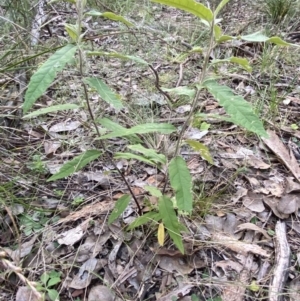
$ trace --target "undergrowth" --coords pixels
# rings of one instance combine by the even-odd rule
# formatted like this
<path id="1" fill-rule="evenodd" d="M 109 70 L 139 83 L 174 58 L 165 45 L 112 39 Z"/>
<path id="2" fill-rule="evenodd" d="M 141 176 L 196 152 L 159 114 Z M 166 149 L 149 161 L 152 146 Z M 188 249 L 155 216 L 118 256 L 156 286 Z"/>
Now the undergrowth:
<path id="1" fill-rule="evenodd" d="M 202 182 L 195 187 L 182 149 L 197 151 L 206 163 L 214 165 L 214 160 L 207 146 L 196 140 L 184 138 L 187 130 L 197 123 L 200 129 L 207 125 L 204 121 L 207 116 L 201 112 L 203 99 L 208 96 L 215 99 L 226 112 L 226 116 L 216 116 L 260 137 L 267 137 L 262 116 L 271 119 L 278 115 L 278 106 L 287 91 L 281 92 L 275 87 L 274 76 L 266 88 L 261 90 L 261 101 L 254 107 L 246 100 L 234 92 L 232 88 L 226 85 L 226 74 L 221 72 L 225 69 L 237 72 L 252 72 L 252 66 L 247 59 L 231 52 L 222 52 L 221 47 L 226 43 L 243 42 L 256 43 L 263 47 L 263 55 L 257 64 L 261 69 L 261 73 L 271 74 L 276 63 L 277 52 L 293 45 L 284 41 L 278 36 L 269 37 L 260 31 L 251 34 L 231 36 L 224 32 L 219 14 L 229 1 L 223 0 L 216 7 L 214 11 L 197 1 L 161 0 L 145 1 L 144 5 L 128 0 L 124 5 L 120 2 L 104 4 L 109 10 L 104 13 L 96 8 L 104 3 L 92 3 L 92 10 L 84 0 L 70 0 L 76 10 L 78 20 L 64 25 L 69 40 L 63 39 L 50 56 L 51 49 L 30 54 L 30 58 L 49 56 L 46 60 L 42 60 L 30 79 L 23 106 L 23 119 L 32 122 L 44 115 L 64 111 L 73 110 L 78 114 L 83 111 L 89 116 L 86 121 L 93 134 L 93 140 L 90 147 L 62 166 L 58 172 L 49 177 L 44 158 L 37 152 L 31 155 L 26 164 L 29 171 L 40 177 L 47 177 L 47 182 L 57 181 L 71 176 L 100 158 L 112 166 L 127 187 L 127 192 L 118 199 L 108 221 L 112 224 L 124 212 L 131 200 L 134 201 L 139 216 L 127 227 L 127 231 L 147 224 L 156 229 L 159 244 L 164 245 L 167 234 L 181 252 L 185 252 L 181 233 L 187 231 L 180 219 L 184 216 L 191 217 L 195 214 L 205 215 L 214 201 L 225 194 L 228 188 L 228 183 L 208 196 Z M 156 28 L 138 27 L 146 24 L 153 19 L 152 5 L 155 5 L 155 12 L 163 11 L 161 4 L 184 11 L 184 14 L 192 14 L 200 23 L 189 29 L 188 39 L 176 38 L 174 50 L 170 47 L 167 53 L 161 54 L 158 47 L 154 54 L 148 53 L 141 46 L 137 51 L 132 42 L 147 36 L 155 36 Z M 146 92 L 143 96 L 137 92 L 135 97 L 122 95 L 114 81 L 104 76 L 95 76 L 89 67 L 93 61 L 100 60 L 105 67 L 106 61 L 121 61 L 123 65 L 129 64 L 138 66 L 137 71 L 151 74 L 152 80 L 137 74 L 141 79 L 135 83 Z M 164 186 L 145 186 L 148 196 L 157 198 L 157 203 L 146 213 L 142 210 L 149 200 L 146 196 L 142 202 L 138 200 L 126 176 L 116 163 L 120 159 L 135 162 L 156 168 L 164 177 Z M 79 75 L 77 79 L 80 87 L 77 101 L 58 101 L 54 104 L 29 112 L 33 108 L 63 70 L 75 72 Z M 94 33 L 82 25 L 87 18 L 112 20 L 120 24 L 120 30 L 126 31 L 126 35 L 116 37 L 125 44 L 122 53 L 119 49 L 113 50 L 105 45 L 91 45 L 88 37 Z M 173 75 L 168 70 L 163 74 L 158 72 L 154 65 L 155 57 L 166 65 L 170 63 L 179 65 L 192 58 L 196 61 L 190 71 L 195 82 L 184 81 L 177 86 Z M 39 216 L 35 215 L 22 214 L 19 219 L 25 235 L 40 231 L 49 219 L 41 212 Z M 162 107 L 171 112 L 182 104 L 189 105 L 190 109 L 181 128 L 172 122 L 172 117 L 163 121 L 156 120 Z M 288 13 L 289 5 L 279 6 L 280 1 L 270 0 L 266 3 L 270 15 L 275 24 L 281 22 Z M 97 94 L 101 102 L 101 108 L 107 108 L 114 114 L 105 114 L 104 110 L 97 112 L 93 111 L 91 96 Z M 15 61 L 12 57 L 2 68 L 2 72 L 11 71 L 23 63 L 23 59 Z M 3 185 L 0 192 L 2 205 L 8 205 L 11 186 Z M 40 289 L 44 294 L 51 292 L 50 277 L 48 273 L 42 280 Z M 128 19 L 120 15 L 133 7 L 140 8 L 135 20 Z M 115 151 L 112 142 L 115 138 L 125 142 L 123 150 Z M 77 141 L 65 141 L 65 148 L 76 146 Z M 171 31 L 172 21 L 165 29 L 165 38 Z M 83 199 L 78 196 L 75 206 L 82 203 Z M 174 36 L 180 35 L 187 28 L 181 28 Z M 163 39 L 162 43 L 173 43 L 171 39 Z M 55 280 L 58 284 L 60 278 L 54 272 Z M 109 74 L 110 68 L 106 67 L 105 73 Z M 68 95 L 68 88 L 62 91 Z M 107 35 L 105 31 L 98 34 Z M 10 183 L 16 183 L 14 178 Z"/>

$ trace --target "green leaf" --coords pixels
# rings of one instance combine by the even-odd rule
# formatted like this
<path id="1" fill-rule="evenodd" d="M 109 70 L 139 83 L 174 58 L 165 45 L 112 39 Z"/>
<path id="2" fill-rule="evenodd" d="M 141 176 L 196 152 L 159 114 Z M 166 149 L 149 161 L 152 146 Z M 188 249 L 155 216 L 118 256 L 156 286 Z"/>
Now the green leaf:
<path id="1" fill-rule="evenodd" d="M 104 17 L 114 21 L 118 21 L 121 22 L 126 25 L 130 27 L 133 26 L 134 26 L 134 24 L 130 22 L 123 17 L 119 15 L 115 14 L 111 12 L 105 12 L 101 15 Z"/>
<path id="2" fill-rule="evenodd" d="M 223 35 L 221 36 L 216 40 L 218 44 L 219 43 L 225 42 L 227 41 L 234 40 L 235 38 L 235 37 L 227 35 Z"/>
<path id="3" fill-rule="evenodd" d="M 170 88 L 162 88 L 163 91 L 173 93 L 176 95 L 184 95 L 189 97 L 192 98 L 195 96 L 195 89 L 192 89 L 186 86 L 178 86 L 180 87 Z"/>
<path id="4" fill-rule="evenodd" d="M 142 162 L 146 163 L 152 166 L 155 166 L 156 164 L 150 160 L 147 159 L 147 158 L 137 155 L 130 153 L 126 153 L 116 152 L 114 156 L 115 159 L 124 159 L 129 160 L 133 159 L 138 160 Z"/>
<path id="5" fill-rule="evenodd" d="M 55 278 L 50 278 L 50 279 L 47 284 L 47 287 L 50 287 L 55 285 L 61 282 L 61 279 L 57 277 L 53 277 Z"/>
<path id="6" fill-rule="evenodd" d="M 24 118 L 22 119 L 26 119 L 49 113 L 54 112 L 61 111 L 65 110 L 76 109 L 80 108 L 80 106 L 73 104 L 63 104 L 59 105 L 56 105 L 52 106 L 37 110 L 22 117 Z"/>
<path id="7" fill-rule="evenodd" d="M 176 202 L 179 210 L 191 213 L 193 206 L 193 199 L 191 191 L 192 189 L 192 179 L 188 168 L 185 161 L 182 157 L 178 156 L 173 158 L 170 163 L 168 169 L 170 178 L 170 182 L 172 187 L 175 191 L 176 197 Z"/>
<path id="8" fill-rule="evenodd" d="M 113 210 L 110 215 L 108 219 L 108 224 L 110 224 L 112 223 L 124 212 L 128 205 L 130 201 L 131 196 L 126 194 L 124 195 L 118 199 L 115 205 Z"/>
<path id="9" fill-rule="evenodd" d="M 104 127 L 109 130 L 114 131 L 119 130 L 123 131 L 121 130 L 127 129 L 117 123 L 114 122 L 107 118 L 101 118 L 103 119 L 98 119 L 97 122 L 98 122 Z M 128 137 L 123 137 L 126 139 L 127 139 L 133 143 L 142 143 L 142 140 L 136 135 L 132 135 Z"/>
<path id="10" fill-rule="evenodd" d="M 135 126 L 131 128 L 113 131 L 113 132 L 102 136 L 102 137 L 96 139 L 106 139 L 118 137 L 122 137 L 134 134 L 144 134 L 149 133 L 158 132 L 162 134 L 170 134 L 176 130 L 174 126 L 170 124 L 162 123 L 145 123 L 147 124 L 142 124 Z"/>
<path id="11" fill-rule="evenodd" d="M 47 283 L 50 278 L 49 274 L 45 272 L 45 273 L 42 274 L 40 278 L 41 282 L 43 283 L 46 288 L 47 284 Z"/>
<path id="12" fill-rule="evenodd" d="M 203 144 L 197 141 L 193 140 L 186 140 L 186 141 L 192 148 L 200 153 L 201 157 L 207 161 L 211 164 L 215 164 L 213 162 L 213 160 L 208 148 Z"/>
<path id="13" fill-rule="evenodd" d="M 147 185 L 146 184 L 143 188 L 151 194 L 152 196 L 157 197 L 161 197 L 162 195 L 161 191 L 156 187 Z"/>
<path id="14" fill-rule="evenodd" d="M 76 157 L 70 161 L 66 163 L 61 167 L 59 172 L 51 176 L 47 181 L 47 182 L 52 181 L 59 179 L 64 178 L 76 172 L 81 169 L 89 163 L 94 160 L 98 158 L 101 154 L 101 152 L 97 150 L 89 150 Z"/>
<path id="15" fill-rule="evenodd" d="M 130 27 L 130 26 L 134 26 L 134 24 L 130 22 L 123 17 L 119 15 L 115 14 L 111 12 L 106 12 L 102 13 L 95 10 L 92 10 L 88 12 L 84 15 L 97 16 L 104 17 L 114 21 L 118 21 Z"/>
<path id="16" fill-rule="evenodd" d="M 184 253 L 184 248 L 182 238 L 180 232 L 180 224 L 178 220 L 178 218 L 172 204 L 172 202 L 168 197 L 164 196 L 162 196 L 159 200 L 158 206 L 159 208 L 159 212 L 160 214 L 165 227 L 167 229 L 168 233 L 176 246 L 183 255 Z"/>
<path id="17" fill-rule="evenodd" d="M 214 12 L 215 17 L 217 17 L 218 14 L 222 9 L 230 0 L 222 0 L 219 4 Z"/>
<path id="18" fill-rule="evenodd" d="M 253 33 L 252 33 L 248 35 L 241 36 L 241 39 L 246 41 L 255 42 L 266 42 L 269 38 L 266 36 L 260 31 L 257 32 Z"/>
<path id="19" fill-rule="evenodd" d="M 61 71 L 65 66 L 66 64 L 72 60 L 77 49 L 76 45 L 68 44 L 67 45 L 55 52 L 35 73 L 31 78 L 25 96 L 25 100 L 23 106 L 23 112 L 26 113 L 33 105 L 38 98 L 43 95 L 43 94 L 53 81 L 55 77 L 57 72 Z"/>
<path id="20" fill-rule="evenodd" d="M 72 42 L 76 42 L 78 40 L 78 36 L 77 31 L 78 29 L 76 25 L 70 24 L 63 24 L 65 25 L 65 29 L 70 37 L 72 41 Z"/>
<path id="21" fill-rule="evenodd" d="M 234 57 L 230 57 L 229 60 L 231 63 L 235 63 L 238 64 L 246 70 L 246 71 L 251 72 L 252 72 L 252 68 L 249 64 L 248 60 L 246 58 Z"/>
<path id="22" fill-rule="evenodd" d="M 135 145 L 129 145 L 128 148 L 134 151 L 142 153 L 143 155 L 147 157 L 152 161 L 157 162 L 163 164 L 165 164 L 167 160 L 166 161 L 166 156 L 162 154 L 158 154 L 155 150 L 146 148 L 141 145 L 142 144 L 139 144 Z"/>
<path id="23" fill-rule="evenodd" d="M 106 102 L 114 107 L 115 109 L 120 110 L 124 107 L 121 101 L 119 96 L 110 90 L 110 89 L 101 79 L 95 78 L 85 78 L 84 81 L 86 83 L 91 87 L 97 90 L 97 91 L 102 99 Z"/>
<path id="24" fill-rule="evenodd" d="M 221 27 L 215 24 L 214 27 L 214 36 L 217 41 L 222 35 L 222 31 Z"/>
<path id="25" fill-rule="evenodd" d="M 58 301 L 59 299 L 59 294 L 57 290 L 53 289 L 47 289 L 47 292 L 49 297 L 51 301 Z"/>
<path id="26" fill-rule="evenodd" d="M 241 36 L 241 39 L 246 41 L 257 42 L 270 42 L 280 46 L 296 46 L 300 47 L 297 45 L 296 45 L 286 42 L 279 37 L 275 36 L 270 38 L 266 36 L 260 31 L 247 35 Z"/>
<path id="27" fill-rule="evenodd" d="M 162 4 L 163 4 L 180 9 L 193 14 L 194 15 L 204 20 L 209 22 L 213 20 L 213 14 L 211 10 L 202 4 L 197 2 L 193 0 L 152 0 L 150 1 Z"/>
<path id="28" fill-rule="evenodd" d="M 250 131 L 255 133 L 263 137 L 269 137 L 265 130 L 262 122 L 255 114 L 252 109 L 251 105 L 242 97 L 238 95 L 235 95 L 229 87 L 221 85 L 214 81 L 208 81 L 204 83 L 208 90 L 231 117 L 232 122 L 245 128 Z"/>
<path id="29" fill-rule="evenodd" d="M 162 218 L 161 217 L 160 213 L 158 213 L 153 211 L 145 213 L 141 216 L 140 216 L 133 221 L 132 224 L 129 225 L 127 229 L 130 230 L 134 229 L 135 228 L 145 224 L 151 221 L 158 221 Z"/>
<path id="30" fill-rule="evenodd" d="M 203 49 L 201 47 L 197 46 L 193 47 L 189 52 L 190 53 L 203 53 Z"/>
<path id="31" fill-rule="evenodd" d="M 252 68 L 249 64 L 248 60 L 244 58 L 236 57 L 229 57 L 231 58 L 222 59 L 218 59 L 212 60 L 212 62 L 210 63 L 214 64 L 228 62 L 234 63 L 238 64 L 247 71 L 250 72 L 252 72 Z"/>
<path id="32" fill-rule="evenodd" d="M 125 60 L 130 60 L 134 61 L 143 65 L 150 65 L 146 61 L 138 57 L 129 55 L 125 55 L 115 52 L 94 51 L 93 51 L 87 51 L 86 54 L 92 56 L 104 56 L 113 58 L 117 58 Z"/>

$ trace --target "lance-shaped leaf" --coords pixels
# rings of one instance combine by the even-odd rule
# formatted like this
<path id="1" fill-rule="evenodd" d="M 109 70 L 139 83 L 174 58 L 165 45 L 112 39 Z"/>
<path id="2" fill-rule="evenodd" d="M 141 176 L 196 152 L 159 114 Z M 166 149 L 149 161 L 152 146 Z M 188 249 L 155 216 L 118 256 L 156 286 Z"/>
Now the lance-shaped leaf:
<path id="1" fill-rule="evenodd" d="M 170 124 L 164 123 L 145 123 L 147 124 L 142 124 L 126 129 L 125 128 L 114 131 L 111 133 L 104 135 L 97 139 L 106 139 L 118 137 L 122 137 L 134 134 L 143 134 L 157 132 L 163 134 L 169 134 L 175 131 L 176 130 L 174 126 Z"/>
<path id="2" fill-rule="evenodd" d="M 215 17 L 217 17 L 218 14 L 222 9 L 230 0 L 222 0 L 218 5 L 215 11 L 214 12 Z"/>
<path id="3" fill-rule="evenodd" d="M 211 164 L 214 164 L 213 161 L 212 157 L 209 151 L 208 147 L 201 143 L 197 141 L 193 140 L 186 140 L 186 141 L 192 148 L 200 153 L 201 157 L 207 161 Z"/>
<path id="4" fill-rule="evenodd" d="M 126 195 L 124 195 L 118 199 L 115 205 L 113 210 L 110 215 L 108 219 L 108 224 L 110 224 L 113 222 L 124 212 L 128 205 L 130 201 L 130 195 L 124 194 Z"/>
<path id="5" fill-rule="evenodd" d="M 144 156 L 148 157 L 151 161 L 156 162 L 163 164 L 167 163 L 166 162 L 166 156 L 162 154 L 158 154 L 155 150 L 143 147 L 141 144 L 136 144 L 138 145 L 129 145 L 128 148 L 134 151 L 142 153 Z"/>
<path id="6" fill-rule="evenodd" d="M 159 200 L 158 206 L 159 208 L 159 212 L 161 216 L 163 223 L 168 233 L 176 246 L 183 255 L 184 253 L 184 248 L 182 238 L 180 232 L 184 230 L 184 227 L 179 223 L 178 218 L 175 211 L 173 207 L 172 201 L 167 197 L 166 196 L 162 196 Z"/>
<path id="7" fill-rule="evenodd" d="M 219 59 L 213 60 L 212 59 L 211 64 L 215 64 L 219 63 L 228 62 L 234 63 L 239 65 L 244 69 L 249 72 L 253 71 L 252 70 L 252 68 L 249 64 L 248 60 L 245 58 L 235 57 L 232 57 L 224 59 Z"/>
<path id="8" fill-rule="evenodd" d="M 247 35 L 241 36 L 241 39 L 246 41 L 255 42 L 270 42 L 276 44 L 280 46 L 300 46 L 286 42 L 279 37 L 275 36 L 270 38 L 265 35 L 261 32 L 260 31 Z"/>
<path id="9" fill-rule="evenodd" d="M 104 17 L 111 20 L 120 22 L 130 27 L 130 26 L 134 26 L 134 24 L 130 22 L 123 17 L 119 15 L 115 14 L 111 12 L 106 12 L 102 13 L 95 10 L 88 11 L 90 12 L 85 13 L 85 15 L 94 16 Z"/>
<path id="10" fill-rule="evenodd" d="M 117 123 L 107 118 L 101 118 L 103 119 L 98 119 L 97 122 L 99 122 L 102 126 L 111 131 L 122 130 L 127 129 Z M 129 140 L 132 143 L 142 143 L 142 141 L 139 137 L 135 135 L 132 135 L 128 137 L 124 137 L 124 138 Z"/>
<path id="11" fill-rule="evenodd" d="M 180 9 L 185 11 L 191 13 L 199 18 L 209 22 L 213 20 L 213 14 L 211 10 L 202 4 L 193 0 L 152 0 L 150 1 L 162 4 L 163 4 Z"/>
<path id="12" fill-rule="evenodd" d="M 135 228 L 145 224 L 152 221 L 157 221 L 161 220 L 161 216 L 160 213 L 152 211 L 150 211 L 137 218 L 128 226 L 128 230 L 131 230 Z"/>
<path id="13" fill-rule="evenodd" d="M 130 159 L 137 160 L 143 162 L 152 166 L 155 166 L 156 164 L 150 160 L 142 156 L 130 153 L 126 153 L 117 152 L 114 156 L 115 159 L 121 159 L 132 160 Z"/>
<path id="14" fill-rule="evenodd" d="M 170 163 L 168 168 L 171 186 L 175 190 L 176 200 L 177 205 L 179 210 L 191 213 L 193 207 L 192 186 L 192 179 L 188 168 L 185 161 L 182 157 L 178 156 L 173 158 Z"/>
<path id="15" fill-rule="evenodd" d="M 150 65 L 146 61 L 138 57 L 129 55 L 125 55 L 120 53 L 114 52 L 113 52 L 95 51 L 88 51 L 85 53 L 89 56 L 104 56 L 112 58 L 118 58 L 124 60 L 131 60 L 135 62 L 139 63 L 143 65 Z"/>
<path id="16" fill-rule="evenodd" d="M 80 108 L 80 106 L 73 104 L 62 104 L 60 105 L 56 105 L 52 106 L 37 110 L 24 116 L 23 115 L 23 119 L 26 119 L 49 113 L 54 112 L 65 110 L 75 109 Z"/>
<path id="17" fill-rule="evenodd" d="M 101 152 L 97 150 L 89 150 L 76 157 L 70 161 L 66 163 L 61 167 L 59 172 L 51 176 L 47 181 L 53 181 L 59 179 L 64 178 L 76 172 L 81 169 L 89 163 L 94 160 L 98 158 L 101 154 Z"/>
<path id="18" fill-rule="evenodd" d="M 62 70 L 68 62 L 70 62 L 73 58 L 77 48 L 76 45 L 68 44 L 54 53 L 34 74 L 31 78 L 25 96 L 25 100 L 23 106 L 23 112 L 26 113 L 33 105 L 38 98 L 43 95 L 43 94 L 47 89 L 53 81 L 56 75 L 56 73 Z"/>
<path id="19" fill-rule="evenodd" d="M 106 102 L 114 107 L 115 109 L 120 110 L 124 107 L 119 96 L 113 92 L 111 90 L 101 79 L 97 78 L 87 78 L 83 80 L 86 83 L 91 87 L 92 87 L 97 90 L 97 91 L 102 99 Z"/>
<path id="20" fill-rule="evenodd" d="M 242 97 L 238 95 L 235 95 L 229 87 L 221 85 L 214 81 L 208 81 L 203 84 L 208 90 L 231 117 L 232 122 L 245 128 L 250 131 L 255 133 L 263 137 L 269 137 L 265 130 L 262 122 L 253 111 L 251 105 Z"/>

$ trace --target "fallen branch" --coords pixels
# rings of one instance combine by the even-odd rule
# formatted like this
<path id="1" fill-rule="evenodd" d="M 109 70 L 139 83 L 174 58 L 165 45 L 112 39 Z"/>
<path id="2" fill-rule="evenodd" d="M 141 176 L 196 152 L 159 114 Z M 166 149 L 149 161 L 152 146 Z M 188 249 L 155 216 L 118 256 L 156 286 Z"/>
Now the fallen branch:
<path id="1" fill-rule="evenodd" d="M 275 267 L 273 271 L 273 277 L 269 287 L 269 301 L 277 301 L 281 300 L 283 287 L 284 287 L 288 274 L 290 262 L 290 257 L 291 253 L 289 245 L 287 241 L 286 234 L 286 225 L 284 222 L 278 221 L 275 228 L 276 237 L 275 238 Z"/>

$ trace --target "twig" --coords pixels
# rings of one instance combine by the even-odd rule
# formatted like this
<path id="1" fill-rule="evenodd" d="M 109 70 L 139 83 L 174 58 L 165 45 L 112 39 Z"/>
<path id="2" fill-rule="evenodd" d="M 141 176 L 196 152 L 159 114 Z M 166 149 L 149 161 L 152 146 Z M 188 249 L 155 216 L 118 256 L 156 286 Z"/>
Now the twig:
<path id="1" fill-rule="evenodd" d="M 155 76 L 155 86 L 160 93 L 166 97 L 168 104 L 170 110 L 172 107 L 172 102 L 173 102 L 170 96 L 160 88 L 159 77 L 157 72 L 154 67 L 150 64 L 148 65 L 149 67 L 153 72 Z"/>
<path id="2" fill-rule="evenodd" d="M 0 263 L 2 263 L 3 267 L 7 270 L 13 271 L 25 285 L 26 285 L 31 289 L 33 294 L 36 295 L 37 299 L 39 300 L 43 300 L 43 297 L 41 293 L 37 291 L 36 286 L 35 288 L 36 283 L 34 282 L 29 281 L 22 273 L 22 269 L 21 268 L 16 266 L 10 261 L 6 259 L 5 258 L 6 254 L 4 251 L 0 250 Z"/>
<path id="3" fill-rule="evenodd" d="M 178 82 L 177 80 L 176 87 L 179 87 L 183 79 L 183 68 L 185 64 L 189 61 L 189 58 L 187 58 L 184 62 L 180 64 L 180 68 Z"/>
<path id="4" fill-rule="evenodd" d="M 290 263 L 290 257 L 291 253 L 289 245 L 287 241 L 286 232 L 286 226 L 285 222 L 278 221 L 275 227 L 276 236 L 274 240 L 275 246 L 275 267 L 273 271 L 273 277 L 269 287 L 269 301 L 278 301 L 282 299 L 282 291 L 285 284 L 286 278 L 287 280 L 288 271 Z"/>

